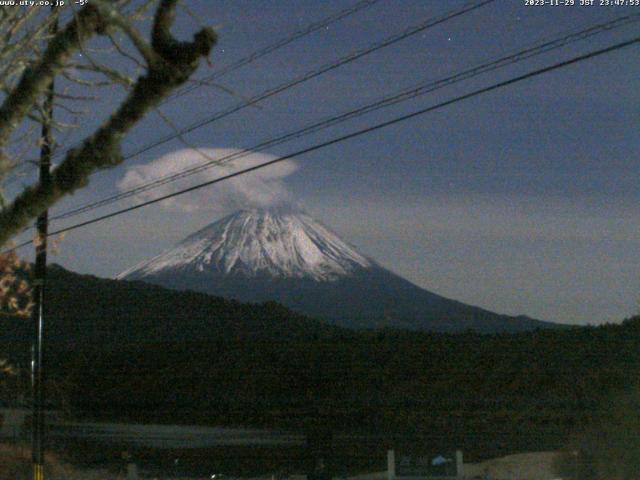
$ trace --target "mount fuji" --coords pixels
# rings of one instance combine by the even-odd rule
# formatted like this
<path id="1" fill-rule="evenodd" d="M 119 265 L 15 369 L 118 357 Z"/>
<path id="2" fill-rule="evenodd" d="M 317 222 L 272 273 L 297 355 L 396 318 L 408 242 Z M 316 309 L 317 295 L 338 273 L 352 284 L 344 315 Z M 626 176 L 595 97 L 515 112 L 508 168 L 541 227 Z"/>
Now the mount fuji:
<path id="1" fill-rule="evenodd" d="M 522 316 L 514 317 L 498 314 L 446 298 L 421 288 L 384 268 L 358 251 L 330 230 L 306 214 L 294 211 L 280 210 L 274 211 L 255 209 L 239 211 L 211 224 L 186 238 L 173 248 L 120 274 L 117 278 L 121 280 L 137 280 L 180 290 L 192 290 L 249 302 L 277 301 L 294 310 L 334 324 L 351 328 L 379 328 L 383 327 L 454 332 L 470 329 L 481 332 L 513 332 L 560 326 Z"/>

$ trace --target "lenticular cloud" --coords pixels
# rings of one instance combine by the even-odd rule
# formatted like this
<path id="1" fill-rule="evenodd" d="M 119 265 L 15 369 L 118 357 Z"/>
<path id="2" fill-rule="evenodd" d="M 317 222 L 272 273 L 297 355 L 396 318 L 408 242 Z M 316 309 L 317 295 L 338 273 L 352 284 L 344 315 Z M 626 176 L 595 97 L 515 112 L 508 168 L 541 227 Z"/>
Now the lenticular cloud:
<path id="1" fill-rule="evenodd" d="M 234 149 L 186 149 L 170 153 L 144 165 L 130 167 L 123 178 L 116 184 L 121 193 L 192 169 L 199 169 L 194 173 L 140 192 L 135 195 L 136 200 L 148 200 L 172 193 L 197 184 L 218 178 L 277 158 L 272 155 Z M 274 165 L 255 171 L 163 201 L 162 205 L 173 210 L 191 212 L 203 209 L 225 212 L 246 208 L 279 208 L 291 206 L 293 201 L 282 180 L 297 170 L 297 164 L 289 159 Z M 212 162 L 216 164 L 208 168 L 197 168 Z"/>

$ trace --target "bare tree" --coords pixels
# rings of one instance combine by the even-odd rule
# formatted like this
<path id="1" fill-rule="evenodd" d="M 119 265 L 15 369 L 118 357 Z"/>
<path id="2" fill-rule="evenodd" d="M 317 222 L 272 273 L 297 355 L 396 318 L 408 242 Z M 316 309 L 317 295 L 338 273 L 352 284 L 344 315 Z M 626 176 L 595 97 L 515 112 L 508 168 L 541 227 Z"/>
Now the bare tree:
<path id="1" fill-rule="evenodd" d="M 170 32 L 179 0 L 92 0 L 79 9 L 70 8 L 75 2 L 66 2 L 69 8 L 54 8 L 13 6 L 0 8 L 0 247 L 5 246 L 35 218 L 65 196 L 86 185 L 91 174 L 97 170 L 122 163 L 121 143 L 126 134 L 147 113 L 153 109 L 177 87 L 187 81 L 197 68 L 202 58 L 207 58 L 216 41 L 216 35 L 211 28 L 201 28 L 190 42 L 177 41 Z M 82 116 L 82 105 L 92 101 L 99 90 L 122 87 L 120 104 L 105 115 L 103 122 L 74 148 L 59 156 L 50 184 L 33 183 L 14 190 L 8 199 L 3 194 L 2 185 L 18 179 L 22 170 L 34 162 L 28 156 L 39 150 L 43 123 L 61 135 L 75 126 L 49 117 L 46 98 L 54 79 L 64 86 L 56 90 L 52 105 L 70 118 Z M 30 265 L 14 252 L 0 254 L 0 316 L 29 318 L 33 309 L 32 288 L 29 278 Z M 15 383 L 18 368 L 5 359 L 0 359 L 0 394 L 7 385 L 14 395 L 18 388 Z M 98 48 L 91 44 L 102 41 L 103 46 Z M 150 31 L 147 38 L 141 33 L 145 29 Z M 59 145 L 50 145 L 54 152 Z M 148 14 L 155 7 L 155 14 Z"/>
<path id="2" fill-rule="evenodd" d="M 35 145 L 41 123 L 47 121 L 42 102 L 53 79 L 62 78 L 70 91 L 57 92 L 55 104 L 74 114 L 74 102 L 90 101 L 92 92 L 107 85 L 121 85 L 127 90 L 121 102 L 96 129 L 61 157 L 51 176 L 51 182 L 45 185 L 37 182 L 26 186 L 2 203 L 0 210 L 0 246 L 4 245 L 41 213 L 69 194 L 86 185 L 91 174 L 100 169 L 112 167 L 122 162 L 121 143 L 128 132 L 178 86 L 186 82 L 198 67 L 201 59 L 207 58 L 216 41 L 215 31 L 207 27 L 198 30 L 191 41 L 179 41 L 170 33 L 179 0 L 147 0 L 139 2 L 128 0 L 92 0 L 80 9 L 58 8 L 51 14 L 45 9 L 13 7 L 0 10 L 0 87 L 5 94 L 0 109 L 0 183 L 16 175 L 20 164 L 27 161 L 20 149 L 21 144 L 26 152 Z M 147 11 L 153 7 L 155 11 L 150 17 L 150 33 L 146 37 L 138 23 L 145 21 Z M 110 42 L 111 48 L 100 50 L 90 44 L 98 37 Z M 62 23 L 58 31 L 51 33 L 50 24 L 55 21 Z M 122 58 L 129 60 L 133 68 L 122 68 Z M 70 126 L 54 122 L 53 127 L 60 130 Z"/>

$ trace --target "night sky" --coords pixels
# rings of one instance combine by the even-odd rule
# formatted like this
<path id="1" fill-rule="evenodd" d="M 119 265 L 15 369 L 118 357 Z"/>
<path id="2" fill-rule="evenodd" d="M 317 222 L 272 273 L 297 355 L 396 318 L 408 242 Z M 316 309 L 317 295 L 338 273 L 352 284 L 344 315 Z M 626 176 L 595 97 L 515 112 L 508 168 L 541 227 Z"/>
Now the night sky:
<path id="1" fill-rule="evenodd" d="M 545 320 L 580 324 L 618 322 L 640 310 L 640 183 L 640 107 L 640 47 L 635 46 L 509 86 L 295 159 L 271 172 L 254 173 L 253 183 L 207 188 L 193 196 L 127 214 L 69 234 L 52 260 L 76 271 L 111 277 L 135 263 L 148 258 L 238 206 L 264 203 L 263 188 L 273 197 L 298 205 L 379 263 L 432 292 L 502 313 L 523 314 Z M 242 149 L 316 121 L 363 105 L 426 80 L 435 80 L 552 38 L 624 15 L 640 14 L 640 6 L 579 6 L 525 6 L 525 0 L 500 0 L 366 56 L 202 128 L 128 160 L 120 167 L 94 175 L 88 188 L 55 207 L 54 214 L 104 197 L 136 184 L 134 179 L 149 179 L 167 173 L 167 155 L 189 147 Z M 216 80 L 219 86 L 204 86 L 159 107 L 179 129 L 424 21 L 469 3 L 454 1 L 380 0 L 375 4 Z M 195 77 L 204 78 L 228 64 L 355 3 L 347 0 L 185 0 L 174 31 L 184 39 L 202 23 L 216 26 L 221 38 L 211 57 L 212 66 L 203 65 Z M 267 150 L 262 153 L 279 156 L 587 52 L 638 36 L 640 21 L 591 38 Z M 160 116 L 152 112 L 125 141 L 125 153 L 136 150 L 173 131 Z M 98 124 L 119 95 L 116 89 L 104 91 L 78 129 L 63 140 L 70 146 Z M 167 188 L 54 224 L 54 229 L 165 193 Z M 214 169 L 169 188 L 190 185 L 222 173 Z M 175 169 L 180 169 L 185 155 L 175 155 Z M 256 199 L 246 192 L 246 185 L 255 186 Z"/>

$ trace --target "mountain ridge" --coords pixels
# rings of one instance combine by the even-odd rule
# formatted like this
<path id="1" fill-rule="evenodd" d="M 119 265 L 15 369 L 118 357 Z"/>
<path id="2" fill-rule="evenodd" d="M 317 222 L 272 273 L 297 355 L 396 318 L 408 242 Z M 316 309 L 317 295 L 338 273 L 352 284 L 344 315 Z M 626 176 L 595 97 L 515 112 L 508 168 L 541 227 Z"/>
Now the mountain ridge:
<path id="1" fill-rule="evenodd" d="M 496 313 L 441 296 L 420 287 L 381 266 L 375 261 L 360 253 L 336 234 L 304 213 L 292 211 L 243 210 L 227 216 L 188 236 L 175 247 L 120 274 L 117 279 L 138 280 L 180 290 L 192 290 L 248 302 L 276 301 L 298 312 L 347 328 L 399 328 L 453 332 L 470 329 L 485 333 L 526 331 L 538 328 L 556 328 L 557 324 L 533 319 L 523 315 L 515 317 Z"/>
<path id="2" fill-rule="evenodd" d="M 48 287 L 46 293 L 47 341 L 55 345 L 85 345 L 92 349 L 97 345 L 109 348 L 160 342 L 214 342 L 235 339 L 253 339 L 263 341 L 290 341 L 307 338 L 320 338 L 343 334 L 341 329 L 292 311 L 275 302 L 246 303 L 192 291 L 179 291 L 144 282 L 107 279 L 70 271 L 55 263 L 48 267 Z M 0 341 L 14 341 L 30 343 L 32 334 L 32 325 L 19 317 L 7 317 L 0 335 Z"/>

